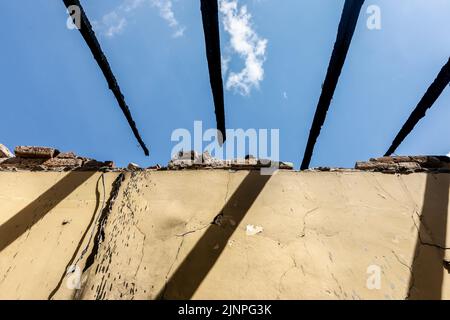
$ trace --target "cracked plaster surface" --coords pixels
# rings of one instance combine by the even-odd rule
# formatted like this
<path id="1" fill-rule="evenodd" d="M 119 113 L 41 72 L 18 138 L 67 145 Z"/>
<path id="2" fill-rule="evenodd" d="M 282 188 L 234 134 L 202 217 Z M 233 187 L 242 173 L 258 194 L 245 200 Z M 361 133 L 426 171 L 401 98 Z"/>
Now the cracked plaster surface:
<path id="1" fill-rule="evenodd" d="M 432 230 L 423 227 L 421 216 L 427 180 L 431 175 L 415 174 L 405 176 L 363 172 L 279 172 L 271 177 L 238 225 L 234 225 L 232 210 L 240 204 L 231 202 L 234 194 L 248 173 L 221 171 L 184 171 L 178 172 L 140 172 L 127 174 L 104 229 L 104 236 L 93 264 L 82 274 L 82 288 L 71 295 L 79 299 L 155 299 L 162 292 L 165 299 L 178 298 L 176 287 L 166 291 L 167 283 L 206 232 L 230 228 L 234 230 L 224 249 L 213 241 L 205 245 L 213 252 L 220 249 L 221 253 L 195 291 L 192 299 L 405 299 L 417 294 L 417 289 L 422 281 L 416 282 L 412 267 L 417 258 L 438 259 L 443 255 L 448 258 L 449 240 L 432 238 Z M 367 288 L 368 268 L 374 265 L 381 269 L 381 287 L 378 291 Z M 449 273 L 442 267 L 442 298 L 449 299 L 450 287 Z M 263 226 L 263 232 L 253 236 L 246 236 L 246 225 Z M 445 174 L 441 174 L 430 183 L 439 187 Z M 54 298 L 67 298 L 66 289 L 62 288 Z M 182 289 L 185 284 L 181 281 L 175 285 Z"/>

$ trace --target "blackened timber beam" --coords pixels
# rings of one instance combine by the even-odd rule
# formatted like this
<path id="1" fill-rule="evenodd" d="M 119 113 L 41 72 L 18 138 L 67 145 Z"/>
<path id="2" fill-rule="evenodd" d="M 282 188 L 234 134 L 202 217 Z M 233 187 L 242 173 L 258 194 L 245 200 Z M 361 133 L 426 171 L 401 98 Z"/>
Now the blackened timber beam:
<path id="1" fill-rule="evenodd" d="M 321 95 L 317 106 L 305 151 L 303 160 L 301 166 L 301 170 L 308 169 L 310 164 L 316 142 L 326 118 L 327 113 L 336 88 L 351 42 L 353 35 L 355 31 L 358 19 L 364 0 L 346 0 L 344 6 L 338 29 L 337 38 L 334 47 L 324 83 L 323 83 Z"/>
<path id="2" fill-rule="evenodd" d="M 210 81 L 215 108 L 216 121 L 217 129 L 220 133 L 223 139 L 218 143 L 221 144 L 226 140 L 225 121 L 224 101 L 223 78 L 222 80 L 221 60 L 220 37 L 218 11 L 218 0 L 201 0 L 201 8 L 207 58 L 209 71 Z"/>
<path id="3" fill-rule="evenodd" d="M 450 82 L 450 57 L 447 63 L 443 67 L 432 84 L 430 86 L 399 132 L 393 141 L 385 156 L 389 156 L 392 155 L 404 140 L 412 131 L 419 121 L 425 116 L 427 111 L 431 108 L 442 93 L 446 87 Z"/>
<path id="4" fill-rule="evenodd" d="M 149 156 L 149 151 L 142 139 L 130 112 L 129 108 L 126 103 L 123 95 L 118 84 L 105 55 L 104 54 L 94 32 L 87 16 L 79 0 L 63 0 L 64 3 L 68 10 L 72 6 L 76 6 L 80 9 L 81 21 L 79 30 L 86 43 L 91 51 L 101 70 L 102 71 L 110 89 L 113 93 L 137 140 L 142 148 L 146 156 Z"/>

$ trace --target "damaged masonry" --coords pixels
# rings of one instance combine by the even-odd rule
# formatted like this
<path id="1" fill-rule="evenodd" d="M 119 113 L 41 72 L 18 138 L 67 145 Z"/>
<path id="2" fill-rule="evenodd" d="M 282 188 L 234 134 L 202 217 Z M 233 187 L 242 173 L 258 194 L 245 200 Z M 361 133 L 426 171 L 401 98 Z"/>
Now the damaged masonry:
<path id="1" fill-rule="evenodd" d="M 440 156 L 384 157 L 356 163 L 355 169 L 333 168 L 317 168 L 296 172 L 289 163 L 279 162 L 280 170 L 270 177 L 259 173 L 268 162 L 249 156 L 241 160 L 221 160 L 191 151 L 178 153 L 165 167 L 140 168 L 136 163 L 124 168 L 115 168 L 111 161 L 99 161 L 79 156 L 72 152 L 60 152 L 56 148 L 19 146 L 12 152 L 0 144 L 2 158 L 0 166 L 0 198 L 9 200 L 0 202 L 0 299 L 329 299 L 450 299 L 448 216 L 450 176 L 449 172 L 450 158 Z M 382 273 L 380 290 L 372 290 L 368 284 L 368 270 Z"/>
<path id="2" fill-rule="evenodd" d="M 78 156 L 71 152 L 61 152 L 54 148 L 30 146 L 17 146 L 14 150 L 15 157 L 4 145 L 0 145 L 0 150 L 6 150 L 6 152 L 0 152 L 0 170 L 10 170 L 15 171 L 20 170 L 43 171 L 59 171 L 82 170 L 99 170 L 101 169 L 110 170 L 114 168 L 114 163 L 111 161 L 100 162 L 93 159 Z"/>

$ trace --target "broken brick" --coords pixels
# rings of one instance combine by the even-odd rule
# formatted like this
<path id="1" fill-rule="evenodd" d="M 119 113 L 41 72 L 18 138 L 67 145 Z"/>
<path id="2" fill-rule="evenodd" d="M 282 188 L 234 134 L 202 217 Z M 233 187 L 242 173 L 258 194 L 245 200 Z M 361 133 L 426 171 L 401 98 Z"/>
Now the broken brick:
<path id="1" fill-rule="evenodd" d="M 83 163 L 81 159 L 61 158 L 53 158 L 44 162 L 42 165 L 48 168 L 74 168 L 81 167 Z"/>
<path id="2" fill-rule="evenodd" d="M 58 154 L 60 153 L 57 149 L 45 147 L 25 146 L 17 146 L 14 151 L 17 158 L 18 157 L 23 158 L 44 159 L 52 158 Z"/>
<path id="3" fill-rule="evenodd" d="M 76 159 L 77 157 L 77 155 L 75 153 L 71 152 L 62 152 L 57 155 L 57 158 L 68 159 Z"/>
<path id="4" fill-rule="evenodd" d="M 43 159 L 19 158 L 15 157 L 13 158 L 9 158 L 4 161 L 0 163 L 0 167 L 3 168 L 11 169 L 13 168 L 25 170 L 33 170 L 43 164 L 43 163 L 47 160 Z"/>

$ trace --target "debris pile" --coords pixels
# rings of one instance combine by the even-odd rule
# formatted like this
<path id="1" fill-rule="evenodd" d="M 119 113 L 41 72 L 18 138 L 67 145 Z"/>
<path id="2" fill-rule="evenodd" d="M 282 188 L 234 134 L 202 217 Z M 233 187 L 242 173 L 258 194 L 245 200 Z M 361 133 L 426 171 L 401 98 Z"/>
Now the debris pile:
<path id="1" fill-rule="evenodd" d="M 288 162 L 272 162 L 271 160 L 257 159 L 250 155 L 245 157 L 245 159 L 225 160 L 216 159 L 210 155 L 207 151 L 202 154 L 201 155 L 194 151 L 181 151 L 175 155 L 169 163 L 167 169 L 170 170 L 197 169 L 220 169 L 243 170 L 253 170 L 263 168 L 268 168 L 272 166 L 278 167 L 280 169 L 293 170 L 293 164 Z"/>
<path id="2" fill-rule="evenodd" d="M 17 146 L 14 151 L 15 156 L 3 145 L 0 144 L 0 170 L 5 170 L 14 171 L 19 170 L 42 171 L 62 171 L 81 170 L 85 171 L 98 170 L 109 170 L 115 167 L 112 161 L 101 162 L 93 159 L 78 156 L 72 152 L 61 152 L 55 148 L 31 146 Z"/>
<path id="3" fill-rule="evenodd" d="M 263 168 L 274 168 L 284 170 L 294 170 L 293 162 L 278 162 L 262 159 L 258 159 L 248 154 L 244 159 L 223 160 L 212 157 L 207 151 L 201 154 L 194 151 L 181 151 L 172 158 L 166 168 L 158 165 L 142 169 L 138 164 L 131 163 L 125 168 L 116 168 L 112 161 L 99 161 L 89 158 L 78 156 L 72 152 L 61 152 L 55 148 L 32 146 L 17 146 L 12 154 L 6 146 L 0 144 L 0 171 L 15 171 L 19 170 L 40 171 L 70 171 L 74 170 L 87 171 L 143 171 L 150 170 L 155 171 L 178 170 L 222 169 L 231 170 L 259 170 Z M 392 174 L 408 174 L 417 172 L 450 173 L 450 157 L 446 156 L 394 156 L 390 157 L 372 158 L 368 161 L 356 162 L 354 169 L 319 167 L 306 170 L 313 172 L 323 171 L 334 172 L 348 172 L 356 170 Z"/>
<path id="4" fill-rule="evenodd" d="M 417 172 L 429 172 L 450 173 L 450 158 L 446 156 L 394 156 L 390 157 L 373 158 L 366 162 L 357 162 L 355 166 L 357 170 L 387 173 L 395 174 L 396 173 L 402 173 L 407 174 Z"/>

